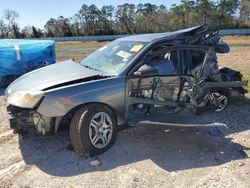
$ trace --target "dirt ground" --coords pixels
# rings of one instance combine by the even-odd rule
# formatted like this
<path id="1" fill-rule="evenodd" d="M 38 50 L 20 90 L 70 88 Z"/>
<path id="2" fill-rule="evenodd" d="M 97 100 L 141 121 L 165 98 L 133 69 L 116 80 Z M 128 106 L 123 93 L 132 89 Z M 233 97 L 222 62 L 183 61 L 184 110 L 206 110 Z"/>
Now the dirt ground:
<path id="1" fill-rule="evenodd" d="M 218 121 L 226 124 L 229 128 L 172 128 L 168 127 L 143 125 L 123 131 L 119 133 L 115 144 L 110 150 L 96 158 L 86 158 L 73 152 L 69 147 L 68 131 L 61 132 L 57 135 L 44 137 L 28 138 L 15 134 L 10 130 L 6 112 L 6 103 L 2 95 L 0 101 L 0 187 L 246 187 L 250 187 L 250 117 L 250 97 L 244 97 L 233 99 L 229 107 L 221 113 L 211 114 L 200 117 L 214 121 Z M 248 78 L 250 74 L 250 37 L 225 37 L 224 39 L 232 46 L 230 54 L 219 55 L 220 66 L 229 66 L 243 71 Z M 59 61 L 73 58 L 79 61 L 96 48 L 105 44 L 96 42 L 80 42 L 70 43 L 57 43 L 57 57 Z M 100 166 L 93 167 L 89 163 L 97 158 L 101 162 Z"/>

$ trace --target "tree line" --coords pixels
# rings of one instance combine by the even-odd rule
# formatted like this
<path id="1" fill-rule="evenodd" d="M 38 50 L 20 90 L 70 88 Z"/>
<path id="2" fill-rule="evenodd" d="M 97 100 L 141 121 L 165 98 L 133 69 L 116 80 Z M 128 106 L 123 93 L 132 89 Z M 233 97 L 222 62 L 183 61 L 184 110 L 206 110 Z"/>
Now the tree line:
<path id="1" fill-rule="evenodd" d="M 111 5 L 106 5 L 99 8 L 93 4 L 89 5 L 83 4 L 74 16 L 67 18 L 60 16 L 57 18 L 50 18 L 46 23 L 43 29 L 37 28 L 33 26 L 26 26 L 21 29 L 16 21 L 20 14 L 13 10 L 5 10 L 3 13 L 3 19 L 0 19 L 0 34 L 1 38 L 9 37 L 16 38 L 29 38 L 52 37 L 84 36 L 122 34 L 135 34 L 140 33 L 163 32 L 170 31 L 202 24 L 208 24 L 212 28 L 220 29 L 231 28 L 250 28 L 250 0 L 219 0 L 215 1 L 211 0 L 181 0 L 180 4 L 173 4 L 168 10 L 165 5 L 157 5 L 149 3 L 136 5 L 127 3 L 115 7 Z"/>

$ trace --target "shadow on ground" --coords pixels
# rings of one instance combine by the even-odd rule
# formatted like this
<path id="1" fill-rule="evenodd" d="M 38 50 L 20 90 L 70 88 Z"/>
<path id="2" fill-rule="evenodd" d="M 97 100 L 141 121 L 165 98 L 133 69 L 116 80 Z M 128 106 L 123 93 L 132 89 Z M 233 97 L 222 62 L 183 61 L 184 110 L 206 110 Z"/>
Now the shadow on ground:
<path id="1" fill-rule="evenodd" d="M 234 100 L 229 108 L 220 114 L 212 115 L 210 117 L 226 124 L 229 129 L 193 128 L 172 128 L 161 126 L 155 126 L 143 125 L 120 132 L 117 140 L 114 146 L 108 151 L 98 157 L 102 163 L 99 167 L 93 167 L 89 164 L 94 158 L 86 158 L 67 149 L 69 145 L 68 132 L 66 131 L 50 137 L 20 138 L 20 148 L 26 164 L 31 165 L 33 164 L 43 171 L 51 175 L 58 176 L 71 176 L 96 171 L 106 171 L 120 166 L 134 163 L 146 160 L 151 160 L 161 168 L 169 172 L 202 167 L 215 166 L 220 165 L 235 160 L 247 158 L 245 151 L 250 149 L 244 147 L 239 144 L 232 141 L 227 135 L 231 133 L 241 132 L 250 129 L 249 121 L 250 119 L 249 115 L 250 103 L 246 98 Z"/>

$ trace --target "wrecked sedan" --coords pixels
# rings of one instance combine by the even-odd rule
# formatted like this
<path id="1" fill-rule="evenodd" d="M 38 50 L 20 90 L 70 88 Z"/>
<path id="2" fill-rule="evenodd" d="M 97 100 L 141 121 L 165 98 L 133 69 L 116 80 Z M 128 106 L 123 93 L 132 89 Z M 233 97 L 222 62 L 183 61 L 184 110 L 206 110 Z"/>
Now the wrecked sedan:
<path id="1" fill-rule="evenodd" d="M 179 126 L 221 126 L 213 123 L 198 124 L 195 119 L 203 109 L 211 109 L 215 111 L 223 111 L 227 106 L 231 95 L 237 94 L 242 95 L 245 91 L 242 86 L 247 84 L 242 79 L 242 75 L 238 72 L 228 68 L 218 69 L 216 53 L 226 53 L 230 50 L 228 45 L 222 42 L 218 33 L 210 31 L 206 25 L 203 25 L 174 32 L 153 34 L 134 35 L 118 39 L 99 49 L 79 63 L 70 60 L 35 70 L 15 80 L 5 91 L 7 101 L 11 127 L 21 132 L 36 132 L 42 134 L 56 133 L 60 129 L 69 127 L 70 141 L 75 151 L 92 156 L 100 154 L 110 148 L 116 139 L 117 129 L 122 126 L 134 126 L 141 123 L 157 124 Z"/>

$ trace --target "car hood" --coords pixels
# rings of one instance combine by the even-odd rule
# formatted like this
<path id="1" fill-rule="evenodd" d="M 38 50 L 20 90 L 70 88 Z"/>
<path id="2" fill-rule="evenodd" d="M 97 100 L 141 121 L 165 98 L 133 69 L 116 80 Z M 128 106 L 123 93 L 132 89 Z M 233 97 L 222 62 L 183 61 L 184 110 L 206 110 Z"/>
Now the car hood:
<path id="1" fill-rule="evenodd" d="M 12 93 L 17 91 L 36 90 L 42 90 L 53 87 L 54 86 L 60 86 L 69 84 L 73 82 L 73 81 L 77 81 L 81 82 L 85 79 L 101 75 L 104 72 L 94 70 L 84 67 L 77 63 L 71 60 L 67 60 L 62 62 L 51 65 L 35 70 L 24 75 L 20 77 L 10 84 L 8 88 L 7 88 L 5 92 L 6 96 L 7 96 Z"/>

